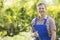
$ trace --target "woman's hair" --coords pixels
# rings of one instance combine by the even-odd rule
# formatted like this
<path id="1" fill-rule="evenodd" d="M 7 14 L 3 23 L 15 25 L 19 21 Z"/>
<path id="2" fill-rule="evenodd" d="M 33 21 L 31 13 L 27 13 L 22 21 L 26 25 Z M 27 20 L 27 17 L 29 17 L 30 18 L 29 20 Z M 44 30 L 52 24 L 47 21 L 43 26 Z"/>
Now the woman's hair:
<path id="1" fill-rule="evenodd" d="M 40 3 L 36 6 L 44 5 L 46 9 L 46 4 L 44 3 Z"/>

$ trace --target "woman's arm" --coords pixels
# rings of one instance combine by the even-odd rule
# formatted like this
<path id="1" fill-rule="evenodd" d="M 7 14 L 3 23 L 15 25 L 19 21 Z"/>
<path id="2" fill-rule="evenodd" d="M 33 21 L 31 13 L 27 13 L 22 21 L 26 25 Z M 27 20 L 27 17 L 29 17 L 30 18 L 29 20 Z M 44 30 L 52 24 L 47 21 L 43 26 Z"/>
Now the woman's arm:
<path id="1" fill-rule="evenodd" d="M 35 23 L 35 18 L 34 18 L 31 23 L 30 32 L 32 37 L 38 37 L 38 33 L 35 31 L 33 26 Z"/>
<path id="2" fill-rule="evenodd" d="M 55 22 L 53 18 L 50 18 L 49 22 L 50 21 L 49 27 L 50 25 L 51 35 L 51 40 L 56 40 L 56 27 Z"/>
<path id="3" fill-rule="evenodd" d="M 52 30 L 51 31 L 52 35 L 51 36 L 51 40 L 56 40 L 56 31 Z"/>

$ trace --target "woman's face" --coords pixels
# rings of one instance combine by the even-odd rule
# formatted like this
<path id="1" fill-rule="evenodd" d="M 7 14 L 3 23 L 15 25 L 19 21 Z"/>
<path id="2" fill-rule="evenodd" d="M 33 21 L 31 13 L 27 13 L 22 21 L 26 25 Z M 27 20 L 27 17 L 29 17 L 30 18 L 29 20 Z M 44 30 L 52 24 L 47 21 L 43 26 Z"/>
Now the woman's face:
<path id="1" fill-rule="evenodd" d="M 37 7 L 38 13 L 42 15 L 45 15 L 46 9 L 45 5 L 41 5 Z"/>

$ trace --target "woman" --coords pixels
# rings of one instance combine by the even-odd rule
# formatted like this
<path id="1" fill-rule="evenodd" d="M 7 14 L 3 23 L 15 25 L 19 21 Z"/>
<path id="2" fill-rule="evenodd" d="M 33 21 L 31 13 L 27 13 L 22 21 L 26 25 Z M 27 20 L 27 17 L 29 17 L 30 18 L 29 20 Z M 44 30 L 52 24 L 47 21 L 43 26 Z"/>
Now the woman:
<path id="1" fill-rule="evenodd" d="M 31 23 L 31 36 L 34 37 L 36 38 L 33 40 L 56 40 L 56 29 L 55 22 L 53 18 L 46 15 L 46 5 L 43 3 L 39 3 L 37 7 L 38 12 L 39 16 L 33 19 Z"/>

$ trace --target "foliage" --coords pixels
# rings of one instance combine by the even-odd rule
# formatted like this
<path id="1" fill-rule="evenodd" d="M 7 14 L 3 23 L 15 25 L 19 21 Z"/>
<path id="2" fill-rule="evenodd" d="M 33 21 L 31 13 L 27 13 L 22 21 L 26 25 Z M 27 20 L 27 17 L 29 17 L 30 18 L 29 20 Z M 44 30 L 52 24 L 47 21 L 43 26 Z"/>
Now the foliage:
<path id="1" fill-rule="evenodd" d="M 41 1 L 41 0 L 38 0 L 38 1 L 37 0 L 30 0 L 30 1 L 26 0 L 23 1 L 23 0 L 16 0 L 16 2 L 14 3 L 11 6 L 4 6 L 4 0 L 0 1 L 1 4 L 1 6 L 0 6 L 0 27 L 2 28 L 0 29 L 2 31 L 2 34 L 3 34 L 3 31 L 5 32 L 6 35 L 9 35 L 9 36 L 12 35 L 12 36 L 18 34 L 19 32 L 28 31 L 30 30 L 30 24 L 33 18 L 35 18 L 36 16 L 38 16 L 37 7 L 36 5 L 39 3 L 39 1 Z M 56 25 L 57 26 L 57 34 L 60 34 L 60 27 L 59 26 L 60 26 L 60 23 L 59 22 L 60 22 L 60 19 L 59 18 L 60 18 L 59 14 L 60 15 L 60 11 L 59 11 L 60 10 L 60 5 L 49 5 L 47 4 L 47 15 L 51 16 L 52 17 L 55 19 Z M 4 30 L 2 31 L 2 30 Z M 11 33 L 13 33 L 11 34 Z M 54 2 L 55 3 L 55 2 Z"/>

